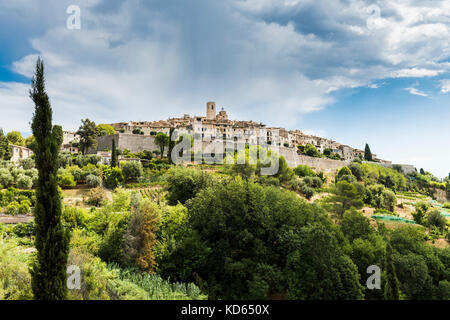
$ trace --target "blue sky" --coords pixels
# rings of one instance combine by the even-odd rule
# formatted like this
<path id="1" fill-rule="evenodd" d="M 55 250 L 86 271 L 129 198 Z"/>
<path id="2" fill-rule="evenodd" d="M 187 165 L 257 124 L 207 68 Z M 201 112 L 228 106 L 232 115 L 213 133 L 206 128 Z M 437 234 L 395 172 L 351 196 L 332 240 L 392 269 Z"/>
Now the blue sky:
<path id="1" fill-rule="evenodd" d="M 450 172 L 450 39 L 450 2 L 414 0 L 377 1 L 271 0 L 68 0 L 0 0 L 0 125 L 6 132 L 15 129 L 27 133 L 33 109 L 27 93 L 36 57 L 41 54 L 46 64 L 47 86 L 54 111 L 54 120 L 66 129 L 77 129 L 81 118 L 88 117 L 98 123 L 135 120 L 156 120 L 185 114 L 204 114 L 206 101 L 214 100 L 228 111 L 231 118 L 261 121 L 270 126 L 281 126 L 327 137 L 362 149 L 367 141 L 378 156 L 399 163 L 409 163 L 432 172 L 442 178 Z M 81 8 L 81 30 L 68 30 L 66 8 L 73 3 Z"/>

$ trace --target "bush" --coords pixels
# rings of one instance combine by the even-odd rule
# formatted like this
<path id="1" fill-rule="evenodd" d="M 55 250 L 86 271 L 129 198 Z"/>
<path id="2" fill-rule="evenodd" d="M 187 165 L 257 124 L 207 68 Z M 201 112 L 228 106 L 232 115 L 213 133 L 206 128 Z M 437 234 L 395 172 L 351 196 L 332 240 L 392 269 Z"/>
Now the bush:
<path id="1" fill-rule="evenodd" d="M 167 174 L 166 180 L 168 183 L 167 191 L 168 189 L 168 200 L 170 205 L 175 205 L 179 202 L 183 204 L 188 200 L 194 197 L 199 191 L 212 183 L 212 178 L 209 174 L 201 170 L 187 168 L 175 167 L 169 170 Z"/>
<path id="2" fill-rule="evenodd" d="M 109 166 L 105 167 L 104 166 L 103 172 L 105 184 L 106 187 L 110 189 L 114 189 L 118 187 L 119 183 L 121 183 L 124 181 L 124 177 L 121 169 L 116 167 L 112 168 L 111 169 Z"/>
<path id="3" fill-rule="evenodd" d="M 99 186 L 101 182 L 99 177 L 96 175 L 91 174 L 86 177 L 86 182 L 89 187 L 91 187 L 95 188 Z"/>
<path id="4" fill-rule="evenodd" d="M 308 187 L 313 188 L 321 188 L 323 184 L 323 182 L 320 178 L 316 177 L 311 177 L 307 176 L 302 179 L 303 181 Z"/>
<path id="5" fill-rule="evenodd" d="M 18 214 L 25 215 L 29 213 L 30 212 L 30 208 L 29 201 L 25 201 L 27 200 L 21 202 L 17 209 Z"/>
<path id="6" fill-rule="evenodd" d="M 361 181 L 363 177 L 363 171 L 361 165 L 357 163 L 351 163 L 348 167 L 353 175 L 355 176 L 358 181 Z"/>
<path id="7" fill-rule="evenodd" d="M 58 176 L 58 183 L 61 188 L 66 189 L 74 188 L 76 185 L 76 183 L 72 174 L 66 171 L 59 175 Z"/>
<path id="8" fill-rule="evenodd" d="M 23 169 L 28 170 L 34 168 L 35 168 L 35 161 L 31 158 L 25 158 L 27 159 L 23 159 L 19 160 L 19 164 Z"/>
<path id="9" fill-rule="evenodd" d="M 16 243 L 0 241 L 0 300 L 33 300 L 33 295 L 30 284 L 31 282 L 31 278 L 27 261 L 27 257 L 21 252 L 22 250 Z"/>
<path id="10" fill-rule="evenodd" d="M 340 181 L 342 177 L 347 175 L 349 176 L 353 176 L 353 175 L 350 169 L 348 168 L 350 167 L 345 166 L 343 167 L 338 171 L 337 176 L 337 181 Z"/>
<path id="11" fill-rule="evenodd" d="M 442 230 L 445 228 L 446 224 L 446 219 L 438 210 L 434 210 L 430 212 L 429 212 L 427 216 L 427 226 L 430 227 L 434 226 Z"/>
<path id="12" fill-rule="evenodd" d="M 86 198 L 83 200 L 88 204 L 94 206 L 99 207 L 107 200 L 107 196 L 105 191 L 104 189 L 100 187 L 95 187 L 97 188 L 92 189 L 86 194 Z"/>
<path id="13" fill-rule="evenodd" d="M 355 177 L 352 175 L 343 175 L 337 179 L 339 180 L 337 181 L 345 181 L 352 184 L 356 182 L 357 181 Z"/>
<path id="14" fill-rule="evenodd" d="M 126 181 L 136 180 L 143 175 L 143 168 L 141 162 L 130 161 L 126 161 L 128 162 L 121 163 L 122 171 Z"/>
<path id="15" fill-rule="evenodd" d="M 314 194 L 314 189 L 311 188 L 307 186 L 306 186 L 302 188 L 302 193 L 308 200 L 311 199 Z"/>
<path id="16" fill-rule="evenodd" d="M 6 188 L 10 187 L 14 181 L 14 177 L 11 175 L 10 170 L 5 168 L 1 168 L 0 171 L 0 185 Z"/>
<path id="17" fill-rule="evenodd" d="M 311 177 L 315 177 L 316 175 L 312 169 L 308 166 L 304 165 L 299 165 L 294 169 L 294 173 L 300 177 L 307 177 L 307 176 Z"/>
<path id="18" fill-rule="evenodd" d="M 25 189 L 27 190 L 32 188 L 33 184 L 32 178 L 28 176 L 22 175 L 18 177 L 17 183 L 17 187 L 20 189 Z"/>
<path id="19" fill-rule="evenodd" d="M 6 214 L 15 216 L 18 212 L 18 209 L 20 205 L 19 204 L 17 201 L 13 201 L 7 206 L 6 210 Z"/>
<path id="20" fill-rule="evenodd" d="M 450 209 L 450 202 L 446 202 L 443 204 L 443 208 L 445 208 Z"/>

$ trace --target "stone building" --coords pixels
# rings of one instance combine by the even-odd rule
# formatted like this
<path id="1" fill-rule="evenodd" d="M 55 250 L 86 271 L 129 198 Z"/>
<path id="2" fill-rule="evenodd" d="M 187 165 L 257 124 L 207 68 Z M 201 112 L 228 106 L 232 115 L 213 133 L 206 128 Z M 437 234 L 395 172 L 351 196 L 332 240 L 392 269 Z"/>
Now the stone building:
<path id="1" fill-rule="evenodd" d="M 19 160 L 25 159 L 30 157 L 33 153 L 33 152 L 31 149 L 21 146 L 10 144 L 11 152 L 11 159 L 9 159 L 15 163 L 19 162 Z"/>
<path id="2" fill-rule="evenodd" d="M 77 144 L 78 144 L 80 140 L 80 136 L 77 133 L 68 131 L 63 131 L 63 141 L 61 146 L 60 151 L 64 152 L 77 153 L 79 152 L 79 148 Z"/>

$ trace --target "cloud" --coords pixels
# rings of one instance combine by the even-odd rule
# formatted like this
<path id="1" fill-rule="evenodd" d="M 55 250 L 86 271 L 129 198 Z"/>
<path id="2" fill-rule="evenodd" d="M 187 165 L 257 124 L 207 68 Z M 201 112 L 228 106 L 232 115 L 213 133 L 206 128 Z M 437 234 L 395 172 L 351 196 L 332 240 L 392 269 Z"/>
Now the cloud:
<path id="1" fill-rule="evenodd" d="M 449 92 L 450 92 L 450 79 L 445 79 L 440 81 L 441 87 L 441 93 L 445 94 Z"/>
<path id="2" fill-rule="evenodd" d="M 408 87 L 410 88 L 406 88 L 404 89 L 410 93 L 410 94 L 415 95 L 426 97 L 428 96 L 427 94 L 413 87 Z"/>
<path id="3" fill-rule="evenodd" d="M 31 33 L 31 52 L 12 63 L 11 68 L 16 72 L 27 77 L 31 77 L 37 55 L 42 55 L 46 64 L 47 86 L 54 110 L 55 121 L 68 128 L 76 128 L 81 117 L 89 117 L 98 122 L 159 119 L 189 113 L 203 114 L 205 101 L 214 100 L 225 106 L 231 117 L 265 122 L 270 125 L 293 127 L 304 114 L 323 109 L 334 101 L 330 93 L 346 88 L 366 86 L 374 88 L 375 81 L 388 78 L 432 77 L 448 72 L 450 65 L 445 61 L 450 58 L 448 25 L 450 10 L 449 1 L 435 1 L 431 4 L 418 1 L 378 1 L 379 13 L 370 1 L 360 1 L 232 0 L 217 2 L 204 0 L 178 1 L 86 0 L 80 1 L 82 30 L 65 29 L 66 8 L 72 1 L 45 0 L 36 5 L 25 1 L 0 0 L 3 14 L 24 13 L 28 26 L 39 26 L 40 33 Z M 0 113 L 8 113 L 13 105 L 15 111 L 0 121 L 0 125 L 10 129 L 30 117 L 30 102 L 22 84 L 11 83 L 0 89 Z M 407 88 L 411 94 L 427 95 L 413 88 Z"/>

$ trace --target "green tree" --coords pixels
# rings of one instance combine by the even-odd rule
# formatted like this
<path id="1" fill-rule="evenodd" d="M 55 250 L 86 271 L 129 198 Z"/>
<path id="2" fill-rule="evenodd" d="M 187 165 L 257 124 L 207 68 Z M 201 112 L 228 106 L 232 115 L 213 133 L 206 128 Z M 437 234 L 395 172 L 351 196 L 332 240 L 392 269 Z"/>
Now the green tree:
<path id="1" fill-rule="evenodd" d="M 330 210 L 336 213 L 340 216 L 347 210 L 354 206 L 357 210 L 358 209 L 362 208 L 364 203 L 360 194 L 354 184 L 349 183 L 346 181 L 339 181 L 335 186 L 330 189 L 331 195 L 325 198 L 324 200 Z"/>
<path id="2" fill-rule="evenodd" d="M 89 148 L 94 148 L 94 150 L 97 146 L 98 129 L 97 128 L 95 122 L 92 121 L 88 119 L 84 119 L 83 121 L 82 119 L 82 124 L 77 132 L 78 135 L 80 135 L 80 145 L 82 153 L 84 156 L 86 154 Z"/>
<path id="3" fill-rule="evenodd" d="M 126 162 L 122 162 L 121 165 L 123 174 L 126 181 L 136 180 L 143 175 L 143 168 L 141 163 L 139 162 L 132 161 L 128 161 Z"/>
<path id="4" fill-rule="evenodd" d="M 141 202 L 138 209 L 132 214 L 124 238 L 124 253 L 125 261 L 132 266 L 137 265 L 141 270 L 153 273 L 155 266 L 155 252 L 154 252 L 157 241 L 155 233 L 156 233 L 160 214 L 158 206 L 147 199 Z"/>
<path id="5" fill-rule="evenodd" d="M 112 139 L 112 143 L 111 160 L 111 167 L 117 167 L 117 152 L 115 143 L 115 139 Z"/>
<path id="6" fill-rule="evenodd" d="M 278 171 L 275 175 L 280 181 L 281 182 L 286 182 L 290 180 L 294 175 L 294 173 L 291 168 L 289 168 L 285 159 L 283 156 L 280 156 L 279 159 L 279 164 Z"/>
<path id="7" fill-rule="evenodd" d="M 425 220 L 425 217 L 427 213 L 430 208 L 430 206 L 428 203 L 424 202 L 418 202 L 415 206 L 415 212 L 412 213 L 412 215 L 414 219 L 415 222 L 419 224 L 424 224 Z"/>
<path id="8" fill-rule="evenodd" d="M 155 144 L 160 147 L 161 157 L 163 157 L 165 148 L 169 143 L 169 135 L 168 137 L 165 133 L 159 132 L 155 137 Z"/>
<path id="9" fill-rule="evenodd" d="M 303 153 L 309 156 L 314 157 L 320 157 L 320 153 L 316 148 L 315 146 L 311 144 L 307 144 L 304 148 Z"/>
<path id="10" fill-rule="evenodd" d="M 0 160 L 9 160 L 11 156 L 11 152 L 8 139 L 7 138 L 4 134 L 2 129 L 0 129 Z"/>
<path id="11" fill-rule="evenodd" d="M 316 175 L 312 169 L 309 166 L 305 165 L 299 165 L 294 169 L 294 173 L 300 177 L 307 177 L 305 176 L 315 177 Z"/>
<path id="12" fill-rule="evenodd" d="M 359 281 L 360 277 L 357 268 L 348 256 L 344 254 L 335 236 L 330 229 L 321 224 L 307 225 L 301 229 L 301 237 L 299 243 L 299 248 L 287 256 L 286 269 L 285 268 L 288 290 L 288 297 L 292 299 L 331 300 L 357 300 L 363 298 L 363 289 Z"/>
<path id="13" fill-rule="evenodd" d="M 25 146 L 25 140 L 22 136 L 20 132 L 16 131 L 12 131 L 7 134 L 7 138 L 10 144 L 21 146 Z"/>
<path id="14" fill-rule="evenodd" d="M 45 91 L 44 64 L 39 57 L 36 65 L 36 73 L 32 80 L 32 88 L 29 95 L 35 104 L 35 111 L 33 116 L 32 127 L 33 134 L 36 140 L 36 164 L 39 174 L 36 190 L 36 200 L 34 212 L 36 228 L 35 233 L 35 246 L 37 250 L 37 255 L 31 266 L 32 288 L 36 300 L 54 300 L 67 299 L 67 262 L 69 247 L 69 235 L 61 223 L 61 202 L 57 179 L 58 161 L 58 153 L 62 140 L 62 128 L 57 126 L 52 127 L 52 111 L 48 96 Z"/>
<path id="15" fill-rule="evenodd" d="M 97 131 L 100 136 L 112 135 L 116 134 L 116 130 L 110 125 L 106 124 L 100 124 L 98 125 L 97 126 Z"/>
<path id="16" fill-rule="evenodd" d="M 429 227 L 434 226 L 440 229 L 440 230 L 444 230 L 444 229 L 446 225 L 446 217 L 441 214 L 439 210 L 433 210 L 427 214 L 427 226 Z"/>
<path id="17" fill-rule="evenodd" d="M 369 161 L 373 161 L 373 157 L 369 146 L 366 142 L 364 153 L 364 160 Z"/>
<path id="18" fill-rule="evenodd" d="M 341 228 L 345 236 L 351 241 L 352 241 L 358 238 L 366 239 L 370 234 L 374 232 L 373 228 L 370 225 L 369 220 L 365 217 L 358 211 L 354 208 L 350 208 L 352 209 L 346 211 L 343 216 L 341 222 Z"/>
<path id="19" fill-rule="evenodd" d="M 26 147 L 34 151 L 36 147 L 36 140 L 33 135 L 29 135 L 31 136 L 27 137 L 25 141 Z"/>
<path id="20" fill-rule="evenodd" d="M 351 176 L 353 175 L 350 169 L 348 168 L 350 167 L 345 166 L 343 167 L 338 171 L 337 176 L 337 181 L 340 181 L 342 177 L 347 176 Z"/>
<path id="21" fill-rule="evenodd" d="M 169 163 L 172 164 L 173 164 L 172 155 L 172 151 L 176 143 L 177 142 L 173 141 L 174 137 L 173 138 L 174 132 L 174 128 L 172 127 L 171 126 L 170 131 L 168 145 L 168 155 Z"/>
<path id="22" fill-rule="evenodd" d="M 392 247 L 388 242 L 386 249 L 386 258 L 385 262 L 386 274 L 386 284 L 384 290 L 384 295 L 386 300 L 400 300 L 400 293 L 399 282 L 395 270 L 392 254 Z"/>
<path id="23" fill-rule="evenodd" d="M 178 167 L 172 167 L 168 172 L 166 177 L 168 194 L 167 198 L 170 205 L 175 205 L 179 202 L 183 204 L 188 200 L 196 196 L 200 190 L 212 184 L 212 179 L 211 175 L 204 171 L 195 169 Z"/>
<path id="24" fill-rule="evenodd" d="M 360 164 L 358 163 L 352 162 L 348 167 L 353 175 L 355 176 L 358 181 L 361 181 L 364 175 L 363 170 Z"/>

